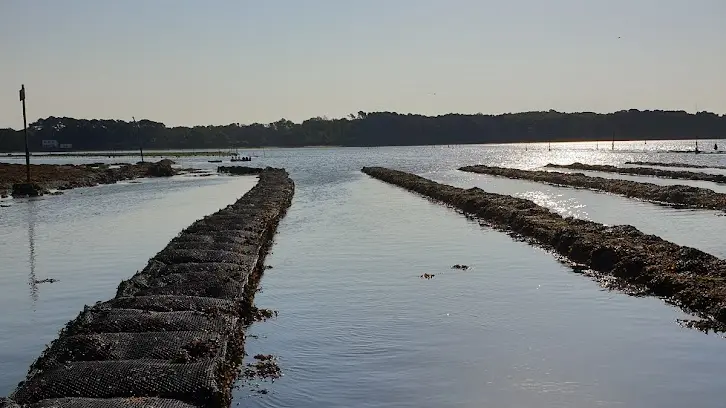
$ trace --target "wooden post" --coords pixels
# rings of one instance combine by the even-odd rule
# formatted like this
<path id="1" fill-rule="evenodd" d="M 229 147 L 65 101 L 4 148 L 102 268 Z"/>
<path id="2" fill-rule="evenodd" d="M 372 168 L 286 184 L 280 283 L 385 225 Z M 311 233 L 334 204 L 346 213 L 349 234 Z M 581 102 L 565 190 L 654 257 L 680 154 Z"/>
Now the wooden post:
<path id="1" fill-rule="evenodd" d="M 141 160 L 142 164 L 144 162 L 143 149 L 142 141 L 140 131 L 140 129 L 135 119 L 135 117 L 132 117 L 137 135 L 138 141 L 139 141 L 139 145 Z"/>
<path id="2" fill-rule="evenodd" d="M 30 154 L 29 149 L 27 129 L 26 108 L 25 100 L 26 98 L 24 84 L 21 87 L 19 94 L 22 105 L 22 109 L 24 126 L 25 150 L 26 164 L 26 182 L 29 183 L 31 179 L 30 174 L 30 164 L 29 160 Z"/>

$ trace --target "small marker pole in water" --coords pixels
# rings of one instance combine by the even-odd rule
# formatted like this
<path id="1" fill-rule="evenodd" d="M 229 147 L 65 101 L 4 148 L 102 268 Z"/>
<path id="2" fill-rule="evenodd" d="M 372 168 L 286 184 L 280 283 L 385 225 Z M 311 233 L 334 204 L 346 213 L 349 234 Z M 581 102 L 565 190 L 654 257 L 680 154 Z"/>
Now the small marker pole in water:
<path id="1" fill-rule="evenodd" d="M 19 98 L 22 104 L 23 119 L 24 125 L 25 152 L 26 162 L 26 182 L 30 184 L 30 164 L 29 160 L 30 154 L 29 150 L 27 129 L 26 108 L 25 101 L 26 97 L 24 85 L 23 83 L 19 92 Z"/>
<path id="2" fill-rule="evenodd" d="M 144 162 L 143 149 L 141 137 L 140 132 L 140 130 L 137 123 L 135 119 L 135 117 L 132 117 L 136 131 L 139 142 L 139 146 L 141 159 L 142 164 Z"/>

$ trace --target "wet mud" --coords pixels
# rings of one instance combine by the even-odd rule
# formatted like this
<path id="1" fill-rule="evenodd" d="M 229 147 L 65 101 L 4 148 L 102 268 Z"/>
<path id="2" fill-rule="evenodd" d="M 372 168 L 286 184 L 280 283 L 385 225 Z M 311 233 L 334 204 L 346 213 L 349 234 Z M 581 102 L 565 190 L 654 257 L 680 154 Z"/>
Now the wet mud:
<path id="1" fill-rule="evenodd" d="M 53 165 L 47 164 L 31 165 L 30 170 L 32 183 L 26 185 L 26 165 L 16 164 L 0 163 L 0 194 L 20 197 L 47 194 L 49 190 L 65 190 L 82 187 L 90 187 L 102 184 L 113 184 L 121 181 L 147 177 L 168 177 L 178 174 L 179 170 L 172 167 L 173 161 L 167 159 L 156 162 L 146 162 L 134 164 L 124 163 L 117 167 L 99 163 L 84 165 Z"/>
<path id="2" fill-rule="evenodd" d="M 5 403 L 20 407 L 188 407 L 192 406 L 221 407 L 230 405 L 232 387 L 243 371 L 245 329 L 252 322 L 274 317 L 277 312 L 255 308 L 253 303 L 258 284 L 264 270 L 264 259 L 270 248 L 278 223 L 290 205 L 295 185 L 284 170 L 267 168 L 261 172 L 258 184 L 235 203 L 196 222 L 183 231 L 142 270 L 120 285 L 116 298 L 86 308 L 60 331 L 59 335 L 32 365 L 26 378 Z M 255 368 L 267 375 L 275 374 L 275 359 L 259 360 Z M 202 250 L 188 243 L 200 244 Z"/>
<path id="3" fill-rule="evenodd" d="M 683 180 L 691 180 L 715 182 L 715 183 L 726 184 L 726 175 L 711 174 L 700 172 L 666 170 L 647 167 L 619 167 L 608 165 L 594 165 L 579 163 L 574 163 L 569 165 L 564 165 L 548 164 L 544 167 L 553 168 L 558 168 L 574 170 L 594 171 L 605 172 L 629 175 L 638 175 Z"/>
<path id="4" fill-rule="evenodd" d="M 647 235 L 629 225 L 607 226 L 590 221 L 563 217 L 529 200 L 487 192 L 478 188 L 464 189 L 438 183 L 409 173 L 377 167 L 366 167 L 362 171 L 374 178 L 393 184 L 456 208 L 468 216 L 478 218 L 481 223 L 507 232 L 519 239 L 550 249 L 579 270 L 584 270 L 611 288 L 616 288 L 632 294 L 658 296 L 700 317 L 699 328 L 711 327 L 716 328 L 723 327 L 726 322 L 726 261 L 693 248 L 677 245 L 654 235 Z"/>
<path id="5" fill-rule="evenodd" d="M 703 209 L 726 211 L 726 194 L 716 192 L 709 189 L 683 185 L 663 185 L 591 176 L 580 173 L 566 173 L 550 171 L 535 171 L 477 165 L 459 168 L 463 171 L 545 183 L 553 185 L 587 189 L 621 195 L 627 197 L 680 208 Z"/>

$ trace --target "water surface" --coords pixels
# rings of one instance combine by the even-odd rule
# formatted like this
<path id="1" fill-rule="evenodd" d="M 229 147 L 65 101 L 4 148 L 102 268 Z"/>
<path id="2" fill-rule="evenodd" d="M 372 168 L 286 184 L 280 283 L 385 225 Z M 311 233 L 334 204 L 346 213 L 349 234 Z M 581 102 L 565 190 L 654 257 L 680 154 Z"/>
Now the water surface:
<path id="1" fill-rule="evenodd" d="M 601 406 L 606 407 L 722 407 L 724 339 L 680 327 L 674 320 L 687 316 L 656 298 L 637 298 L 603 290 L 588 278 L 573 272 L 549 253 L 478 225 L 445 207 L 361 174 L 364 165 L 382 165 L 412 172 L 460 186 L 479 185 L 487 190 L 527 197 L 560 212 L 611 224 L 625 223 L 725 257 L 717 242 L 720 219 L 712 212 L 686 212 L 603 194 L 456 172 L 457 167 L 478 163 L 532 169 L 548 164 L 576 162 L 621 165 L 628 160 L 685 161 L 702 164 L 726 164 L 719 155 L 703 156 L 661 153 L 655 149 L 684 148 L 692 142 L 648 142 L 648 152 L 636 145 L 617 144 L 617 152 L 598 150 L 591 144 L 547 144 L 427 147 L 267 149 L 251 165 L 286 167 L 296 182 L 296 198 L 277 235 L 257 303 L 280 312 L 279 318 L 252 326 L 246 351 L 276 354 L 285 376 L 273 384 L 260 385 L 270 393 L 262 396 L 247 384 L 235 391 L 235 403 L 248 406 L 313 407 L 432 407 L 436 406 L 557 407 Z M 0 213 L 0 306 L 5 312 L 0 319 L 0 395 L 9 393 L 57 330 L 86 304 L 112 297 L 119 282 L 133 274 L 175 234 L 196 219 L 236 200 L 255 180 L 227 177 L 179 178 L 74 190 L 63 196 L 29 200 L 4 200 Z M 179 166 L 214 168 L 205 157 L 179 158 Z M 115 158 L 43 158 L 47 162 L 117 162 Z M 29 285 L 31 273 L 37 278 L 59 278 L 55 284 Z M 449 269 L 456 263 L 472 265 L 466 272 Z M 419 277 L 424 273 L 437 275 L 430 281 Z"/>

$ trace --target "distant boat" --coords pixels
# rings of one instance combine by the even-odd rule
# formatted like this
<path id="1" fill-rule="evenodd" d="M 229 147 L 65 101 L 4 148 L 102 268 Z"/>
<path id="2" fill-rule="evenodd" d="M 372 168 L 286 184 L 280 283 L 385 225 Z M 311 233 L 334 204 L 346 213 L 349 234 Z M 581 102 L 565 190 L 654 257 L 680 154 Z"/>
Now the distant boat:
<path id="1" fill-rule="evenodd" d="M 207 162 L 212 163 L 222 163 L 222 160 L 210 160 Z"/>

